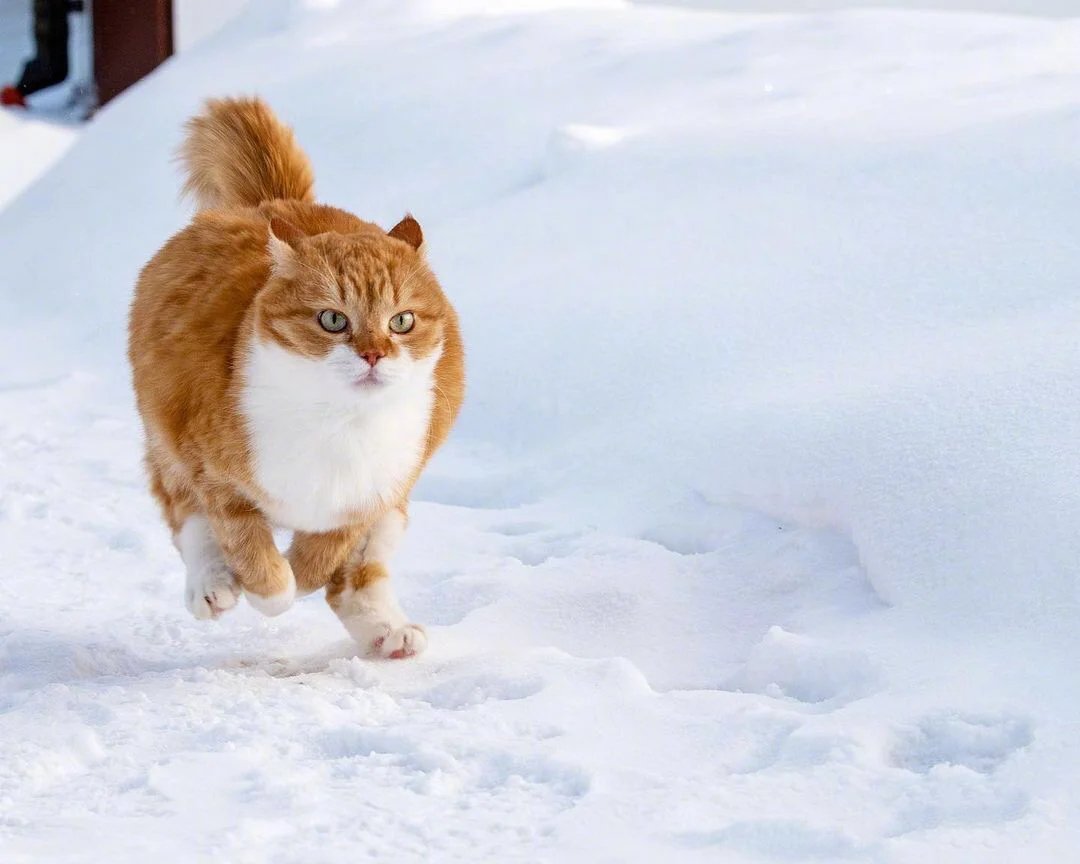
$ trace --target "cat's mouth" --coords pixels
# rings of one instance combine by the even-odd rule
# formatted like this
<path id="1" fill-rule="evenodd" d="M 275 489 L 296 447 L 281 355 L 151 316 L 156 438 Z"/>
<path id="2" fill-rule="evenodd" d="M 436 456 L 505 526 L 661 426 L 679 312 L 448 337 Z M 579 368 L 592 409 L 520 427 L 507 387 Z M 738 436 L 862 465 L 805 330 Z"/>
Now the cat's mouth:
<path id="1" fill-rule="evenodd" d="M 376 371 L 373 369 L 362 375 L 355 377 L 352 382 L 352 386 L 356 389 L 369 389 L 381 386 L 385 383 L 384 379 L 380 377 Z"/>

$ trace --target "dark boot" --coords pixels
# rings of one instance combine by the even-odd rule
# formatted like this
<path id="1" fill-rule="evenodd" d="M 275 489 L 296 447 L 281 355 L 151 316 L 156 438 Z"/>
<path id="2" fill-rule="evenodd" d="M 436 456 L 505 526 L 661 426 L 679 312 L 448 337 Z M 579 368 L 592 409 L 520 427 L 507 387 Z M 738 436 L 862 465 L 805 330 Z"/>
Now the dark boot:
<path id="1" fill-rule="evenodd" d="M 16 88 L 21 95 L 25 96 L 60 83 L 66 79 L 69 71 L 68 48 L 69 33 L 68 14 L 71 4 L 68 0 L 34 0 L 34 33 L 37 55 L 26 63 Z"/>

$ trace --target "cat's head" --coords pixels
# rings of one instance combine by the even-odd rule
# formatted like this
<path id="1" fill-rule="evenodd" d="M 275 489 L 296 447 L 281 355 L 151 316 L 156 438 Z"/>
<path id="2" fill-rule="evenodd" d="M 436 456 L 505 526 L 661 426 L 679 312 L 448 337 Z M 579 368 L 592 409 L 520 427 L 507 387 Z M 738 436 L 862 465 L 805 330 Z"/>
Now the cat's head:
<path id="1" fill-rule="evenodd" d="M 280 365 L 280 374 L 290 376 L 297 386 L 321 389 L 327 398 L 367 397 L 429 382 L 443 343 L 444 332 L 453 313 L 422 253 L 423 236 L 419 224 L 409 215 L 386 234 L 376 229 L 350 234 L 329 232 L 307 237 L 292 224 L 278 217 L 271 219 L 268 244 L 272 276 L 255 301 L 255 350 L 268 362 Z"/>

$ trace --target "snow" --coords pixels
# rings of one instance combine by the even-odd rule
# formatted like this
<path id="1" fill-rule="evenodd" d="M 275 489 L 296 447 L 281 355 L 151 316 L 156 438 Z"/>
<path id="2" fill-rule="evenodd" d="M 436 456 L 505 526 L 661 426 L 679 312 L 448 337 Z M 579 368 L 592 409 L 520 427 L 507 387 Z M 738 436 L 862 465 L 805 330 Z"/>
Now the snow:
<path id="1" fill-rule="evenodd" d="M 25 139 L 33 120 L 0 116 L 0 148 L 24 161 L 22 193 L 0 176 L 0 854 L 3 861 L 703 861 L 1035 862 L 1071 860 L 1080 841 L 1076 563 L 1080 558 L 1080 333 L 1078 172 L 1080 21 L 902 9 L 763 16 L 611 2 L 260 2 L 100 112 L 61 157 Z M 363 661 L 318 596 L 271 621 L 243 604 L 217 622 L 194 621 L 183 607 L 183 569 L 145 489 L 124 355 L 125 310 L 138 267 L 187 218 L 170 158 L 185 119 L 206 95 L 260 92 L 291 122 L 315 162 L 320 197 L 388 225 L 409 209 L 423 222 L 431 260 L 462 315 L 471 385 L 459 428 L 421 483 L 395 576 L 406 611 L 429 627 L 429 653 L 407 664 Z"/>
<path id="2" fill-rule="evenodd" d="M 215 34 L 232 21 L 243 11 L 249 0 L 173 0 L 173 34 L 174 50 L 178 53 L 184 53 Z"/>
<path id="3" fill-rule="evenodd" d="M 799 13 L 844 10 L 855 8 L 896 8 L 924 10 L 995 13 L 1069 18 L 1077 17 L 1078 11 L 1073 0 L 631 0 L 631 2 L 745 13 Z"/>

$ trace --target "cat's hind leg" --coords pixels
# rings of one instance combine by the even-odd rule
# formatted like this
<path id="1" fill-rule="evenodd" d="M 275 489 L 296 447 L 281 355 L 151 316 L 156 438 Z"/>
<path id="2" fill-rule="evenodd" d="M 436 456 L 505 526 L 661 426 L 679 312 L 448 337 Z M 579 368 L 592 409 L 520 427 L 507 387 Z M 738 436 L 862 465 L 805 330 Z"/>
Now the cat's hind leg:
<path id="1" fill-rule="evenodd" d="M 215 619 L 237 604 L 241 590 L 225 559 L 206 517 L 201 511 L 195 494 L 187 485 L 169 475 L 152 456 L 147 460 L 151 479 L 151 490 L 160 505 L 173 534 L 173 541 L 180 554 L 186 568 L 185 605 L 196 619 Z"/>
<path id="2" fill-rule="evenodd" d="M 317 533 L 295 531 L 287 556 L 296 579 L 298 596 L 309 594 L 327 585 L 336 572 L 340 570 L 366 536 L 367 532 L 363 525 L 350 525 L 332 531 Z"/>
<path id="3" fill-rule="evenodd" d="M 371 528 L 363 545 L 359 546 L 341 571 L 335 574 L 327 586 L 327 601 L 354 639 L 371 655 L 392 659 L 403 659 L 421 653 L 428 646 L 424 627 L 410 622 L 400 606 L 390 582 L 387 564 L 405 529 L 406 520 L 404 508 L 394 508 L 382 516 Z"/>
<path id="4" fill-rule="evenodd" d="M 174 539 L 186 566 L 186 579 L 185 600 L 187 607 L 196 619 L 215 619 L 236 605 L 241 593 L 241 588 L 225 560 L 224 556 L 205 515 L 194 513 L 187 517 Z"/>

